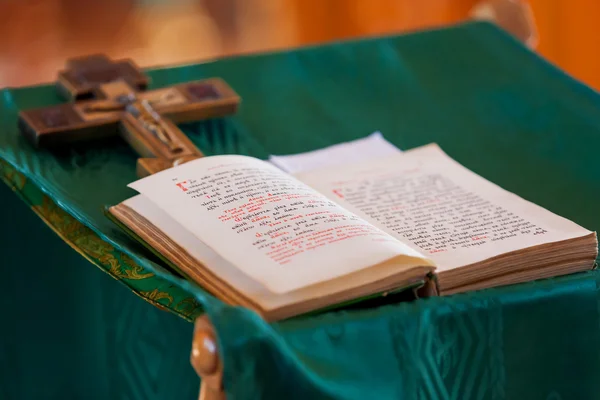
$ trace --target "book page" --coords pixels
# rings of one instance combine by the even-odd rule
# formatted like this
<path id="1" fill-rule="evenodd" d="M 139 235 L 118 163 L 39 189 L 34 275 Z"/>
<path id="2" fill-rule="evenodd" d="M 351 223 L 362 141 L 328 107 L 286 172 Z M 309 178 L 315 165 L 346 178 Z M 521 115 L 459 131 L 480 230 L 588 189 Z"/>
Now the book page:
<path id="1" fill-rule="evenodd" d="M 268 158 L 271 163 L 284 171 L 291 173 L 299 173 L 321 168 L 347 164 L 351 164 L 379 157 L 383 157 L 399 153 L 402 151 L 386 140 L 380 132 L 375 132 L 366 137 L 352 141 L 341 143 L 324 148 L 308 152 L 290 155 L 272 155 Z"/>
<path id="2" fill-rule="evenodd" d="M 268 290 L 265 286 L 243 273 L 234 265 L 229 262 L 204 243 L 151 201 L 143 195 L 139 194 L 121 203 L 144 219 L 200 263 L 208 270 L 217 277 L 244 296 L 260 306 L 262 311 L 269 311 L 297 304 L 312 299 L 320 299 L 354 289 L 358 283 L 363 283 L 368 287 L 368 283 L 393 280 L 398 268 L 367 268 L 339 278 L 283 294 L 274 293 Z M 413 277 L 421 278 L 424 274 L 419 276 L 416 269 Z M 168 254 L 163 254 L 169 260 Z M 405 283 L 410 284 L 410 278 Z M 171 259 L 176 265 L 176 261 Z"/>
<path id="3" fill-rule="evenodd" d="M 437 145 L 429 145 L 379 160 L 357 164 L 349 167 L 325 169 L 297 175 L 299 179 L 316 189 L 344 207 L 360 216 L 434 260 L 439 272 L 478 262 L 508 252 L 536 245 L 587 235 L 591 232 L 503 189 L 468 170 L 450 158 Z"/>
<path id="4" fill-rule="evenodd" d="M 421 254 L 331 201 L 324 196 L 266 162 L 249 157 L 228 155 L 203 158 L 161 172 L 128 185 L 152 201 L 203 242 L 242 271 L 274 292 L 283 293 L 328 280 L 402 256 L 415 258 L 416 266 L 431 265 L 430 261 L 422 260 Z"/>

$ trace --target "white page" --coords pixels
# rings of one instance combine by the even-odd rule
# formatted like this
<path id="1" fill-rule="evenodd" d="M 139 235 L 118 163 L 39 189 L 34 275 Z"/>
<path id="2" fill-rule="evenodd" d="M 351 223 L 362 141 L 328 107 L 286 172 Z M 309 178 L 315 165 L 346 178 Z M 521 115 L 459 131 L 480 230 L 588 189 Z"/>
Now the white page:
<path id="1" fill-rule="evenodd" d="M 402 151 L 386 140 L 380 132 L 375 132 L 367 137 L 334 145 L 320 149 L 308 152 L 289 155 L 271 155 L 268 160 L 276 166 L 284 171 L 291 173 L 299 173 L 321 168 L 355 163 L 375 158 L 389 156 Z"/>
<path id="2" fill-rule="evenodd" d="M 556 215 L 501 188 L 470 171 L 449 157 L 435 145 L 430 145 L 379 160 L 353 165 L 298 174 L 298 178 L 343 206 L 433 259 L 439 272 L 482 261 L 491 257 L 531 246 L 585 236 L 591 232 L 566 219 Z"/>
<path id="3" fill-rule="evenodd" d="M 384 232 L 372 226 L 300 182 L 267 163 L 250 157 L 228 155 L 203 158 L 158 173 L 128 185 L 147 197 L 203 242 L 224 258 L 275 293 L 284 293 L 348 274 L 402 255 L 422 259 L 421 255 L 409 247 L 400 243 Z M 415 265 L 432 265 L 429 261 L 423 260 Z"/>
<path id="4" fill-rule="evenodd" d="M 233 287 L 245 289 L 244 293 L 254 295 L 264 290 L 263 287 L 226 260 L 175 220 L 171 216 L 156 205 L 149 199 L 143 195 L 137 195 L 123 202 L 124 205 L 130 208 L 143 217 L 164 234 L 184 249 L 193 257 L 216 275 L 223 279 Z"/>
<path id="5" fill-rule="evenodd" d="M 371 268 L 353 273 L 352 275 L 282 294 L 277 294 L 270 291 L 263 285 L 251 278 L 221 256 L 191 233 L 168 214 L 143 195 L 139 194 L 123 202 L 124 205 L 135 211 L 163 233 L 211 272 L 237 290 L 243 295 L 259 305 L 262 309 L 267 311 L 287 306 L 310 299 L 318 298 L 348 290 L 361 283 L 374 282 L 388 279 L 396 272 L 397 268 Z"/>

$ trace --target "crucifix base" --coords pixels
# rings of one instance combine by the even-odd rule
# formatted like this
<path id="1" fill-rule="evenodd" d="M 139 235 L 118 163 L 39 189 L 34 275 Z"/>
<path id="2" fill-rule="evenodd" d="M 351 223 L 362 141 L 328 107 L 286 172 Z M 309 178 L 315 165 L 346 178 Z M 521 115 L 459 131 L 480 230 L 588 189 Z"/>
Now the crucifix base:
<path id="1" fill-rule="evenodd" d="M 136 173 L 138 177 L 142 178 L 156 173 L 164 170 L 193 160 L 199 158 L 199 156 L 185 156 L 172 160 L 156 158 L 140 158 L 137 160 Z"/>

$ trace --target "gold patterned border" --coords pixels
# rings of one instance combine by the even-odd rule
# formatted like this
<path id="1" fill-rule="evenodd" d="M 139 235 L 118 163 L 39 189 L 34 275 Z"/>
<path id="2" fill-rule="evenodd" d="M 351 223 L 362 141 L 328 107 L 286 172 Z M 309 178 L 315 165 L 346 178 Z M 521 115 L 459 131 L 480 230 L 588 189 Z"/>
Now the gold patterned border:
<path id="1" fill-rule="evenodd" d="M 161 309 L 170 311 L 189 321 L 195 320 L 202 312 L 201 306 L 192 295 L 136 263 L 131 257 L 117 250 L 111 245 L 103 240 L 94 232 L 60 207 L 22 174 L 4 160 L 0 159 L 0 179 L 19 195 L 45 223 L 71 247 L 89 261 L 114 278 L 124 284 L 136 294 L 151 304 Z"/>

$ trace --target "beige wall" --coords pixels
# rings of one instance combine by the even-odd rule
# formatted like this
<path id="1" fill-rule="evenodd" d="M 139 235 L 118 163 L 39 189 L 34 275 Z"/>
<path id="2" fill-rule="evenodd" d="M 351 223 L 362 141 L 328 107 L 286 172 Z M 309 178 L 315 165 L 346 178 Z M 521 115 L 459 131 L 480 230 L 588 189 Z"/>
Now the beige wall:
<path id="1" fill-rule="evenodd" d="M 120 0 L 6 0 L 0 2 L 0 86 L 31 84 L 53 80 L 57 69 L 61 67 L 66 57 L 102 51 L 114 57 L 131 56 L 143 66 L 180 63 L 213 58 L 224 55 L 298 46 L 345 38 L 407 31 L 446 24 L 463 20 L 476 0 L 173 0 L 169 2 Z M 596 88 L 600 87 L 600 0 L 530 0 L 540 32 L 539 52 L 575 76 Z"/>

